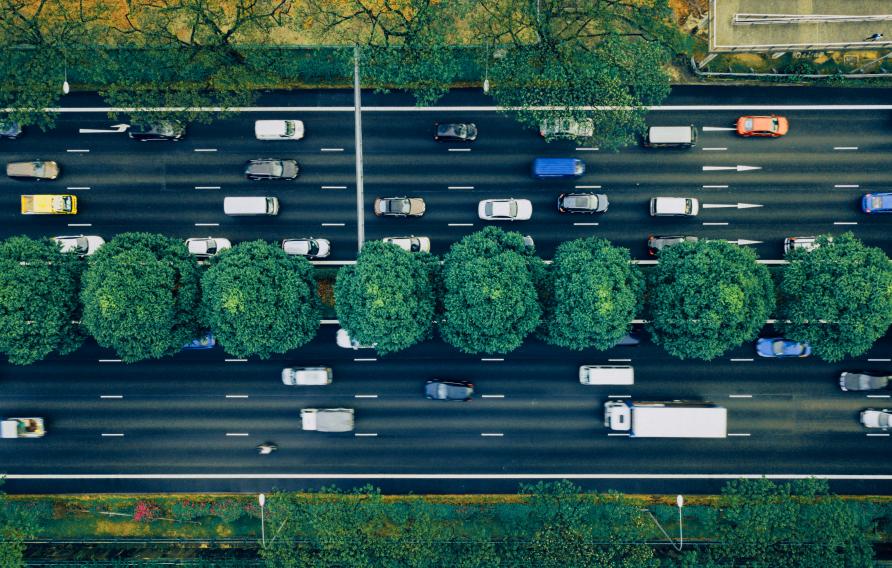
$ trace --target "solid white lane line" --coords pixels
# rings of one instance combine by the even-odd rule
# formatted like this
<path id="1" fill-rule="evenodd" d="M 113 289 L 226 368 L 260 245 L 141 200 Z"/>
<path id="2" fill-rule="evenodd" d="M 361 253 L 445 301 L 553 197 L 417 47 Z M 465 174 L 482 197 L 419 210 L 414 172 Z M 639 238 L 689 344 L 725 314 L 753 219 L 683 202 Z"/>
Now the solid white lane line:
<path id="1" fill-rule="evenodd" d="M 343 152 L 345 148 L 321 148 L 320 151 L 323 152 Z"/>
<path id="2" fill-rule="evenodd" d="M 326 227 L 344 227 L 346 223 L 321 223 L 321 226 Z"/>
<path id="3" fill-rule="evenodd" d="M 704 151 L 727 151 L 727 147 L 716 147 L 706 148 L 706 147 L 701 149 Z"/>
<path id="4" fill-rule="evenodd" d="M 754 473 L 687 474 L 671 473 L 516 473 L 508 474 L 467 473 L 451 474 L 438 473 L 424 474 L 403 474 L 370 472 L 362 473 L 279 473 L 251 473 L 241 474 L 219 473 L 198 474 L 194 473 L 116 474 L 99 473 L 95 474 L 5 474 L 6 479 L 31 480 L 89 480 L 174 479 L 261 479 L 265 480 L 288 479 L 359 479 L 363 480 L 380 479 L 427 480 L 470 480 L 485 479 L 489 480 L 558 479 L 625 479 L 664 480 L 668 479 L 695 480 L 760 479 L 774 479 L 783 480 L 815 478 L 833 480 L 882 481 L 892 481 L 892 474 L 835 474 L 813 473 L 792 474 Z"/>
<path id="5" fill-rule="evenodd" d="M 99 359 L 98 362 L 101 363 L 120 363 L 122 359 Z"/>
<path id="6" fill-rule="evenodd" d="M 870 362 L 892 362 L 892 359 L 888 358 L 868 358 L 867 361 Z"/>
<path id="7" fill-rule="evenodd" d="M 70 190 L 89 190 L 92 188 L 89 186 L 69 186 L 65 189 Z"/>
<path id="8" fill-rule="evenodd" d="M 450 152 L 469 152 L 472 150 L 469 148 L 451 148 L 447 150 Z"/>
<path id="9" fill-rule="evenodd" d="M 837 150 L 858 150 L 858 147 L 843 147 L 839 146 L 841 147 L 835 147 L 832 149 Z"/>
<path id="10" fill-rule="evenodd" d="M 217 152 L 217 148 L 197 148 L 193 150 L 195 151 L 193 152 Z"/>
<path id="11" fill-rule="evenodd" d="M 866 436 L 869 437 L 888 437 L 891 435 L 888 433 L 867 433 Z"/>
<path id="12" fill-rule="evenodd" d="M 101 437 L 124 437 L 124 433 L 103 433 L 102 432 Z"/>
<path id="13" fill-rule="evenodd" d="M 730 437 L 749 437 L 752 435 L 749 433 L 728 433 L 727 435 Z"/>
<path id="14" fill-rule="evenodd" d="M 576 226 L 599 226 L 599 222 L 574 222 L 573 225 Z"/>
<path id="15" fill-rule="evenodd" d="M 600 189 L 603 187 L 600 185 L 577 185 L 576 184 L 575 189 Z"/>
<path id="16" fill-rule="evenodd" d="M 755 360 L 752 358 L 731 358 L 730 361 L 733 362 L 752 362 Z"/>
<path id="17" fill-rule="evenodd" d="M 754 395 L 746 394 L 732 394 L 728 396 L 730 397 L 728 398 L 752 398 L 753 396 Z"/>
<path id="18" fill-rule="evenodd" d="M 483 437 L 502 437 L 505 435 L 502 433 L 481 433 L 482 438 Z"/>
<path id="19" fill-rule="evenodd" d="M 856 221 L 852 222 L 834 222 L 834 225 L 856 225 L 859 223 Z"/>
<path id="20" fill-rule="evenodd" d="M 354 395 L 354 398 L 361 399 L 368 398 L 373 399 L 377 399 L 378 395 L 377 394 L 369 395 L 362 395 L 356 394 L 358 395 Z"/>
<path id="21" fill-rule="evenodd" d="M 228 394 L 224 396 L 226 397 L 224 398 L 231 399 L 248 399 L 250 395 L 232 395 Z"/>
<path id="22" fill-rule="evenodd" d="M 93 225 L 90 223 L 70 223 L 66 226 L 73 227 L 90 227 Z"/>
<path id="23" fill-rule="evenodd" d="M 378 360 L 375 358 L 353 358 L 354 362 L 374 362 Z"/>
<path id="24" fill-rule="evenodd" d="M 67 149 L 66 152 L 71 153 L 88 153 L 91 151 L 88 149 Z"/>
<path id="25" fill-rule="evenodd" d="M 223 360 L 226 362 L 247 362 L 247 359 L 237 358 L 227 358 Z"/>
<path id="26" fill-rule="evenodd" d="M 379 435 L 376 433 L 354 433 L 355 438 L 356 437 L 376 437 Z"/>
<path id="27" fill-rule="evenodd" d="M 878 398 L 882 399 L 886 398 L 890 398 L 890 395 L 866 395 L 867 398 Z"/>
<path id="28" fill-rule="evenodd" d="M 496 395 L 481 395 L 481 398 L 498 398 L 502 399 L 506 397 L 505 396 L 504 394 L 500 394 Z"/>
<path id="29" fill-rule="evenodd" d="M 618 398 L 622 399 L 627 398 L 631 398 L 631 395 L 608 395 L 608 398 Z"/>
<path id="30" fill-rule="evenodd" d="M 454 190 L 472 190 L 476 188 L 473 186 L 448 186 L 447 189 Z"/>
<path id="31" fill-rule="evenodd" d="M 199 190 L 203 189 L 207 190 L 212 189 L 221 189 L 221 186 L 194 186 L 195 189 Z"/>
<path id="32" fill-rule="evenodd" d="M 702 188 L 705 189 L 724 189 L 730 187 L 727 185 L 703 185 Z"/>
<path id="33" fill-rule="evenodd" d="M 616 433 L 610 432 L 612 433 L 608 433 L 607 436 L 629 437 L 631 435 L 628 433 Z"/>
<path id="34" fill-rule="evenodd" d="M 856 184 L 854 185 L 840 184 L 836 184 L 838 185 L 834 185 L 834 188 L 858 188 L 861 186 Z"/>
<path id="35" fill-rule="evenodd" d="M 607 362 L 630 362 L 633 360 L 630 358 L 612 358 L 607 360 L 609 361 Z"/>
<path id="36" fill-rule="evenodd" d="M 471 227 L 475 225 L 472 223 L 449 223 L 448 226 L 451 227 Z"/>
<path id="37" fill-rule="evenodd" d="M 100 399 L 124 399 L 123 395 L 100 395 Z"/>
<path id="38" fill-rule="evenodd" d="M 194 226 L 199 227 L 214 227 L 219 226 L 219 223 L 195 223 Z"/>
<path id="39" fill-rule="evenodd" d="M 228 437 L 245 437 L 249 436 L 249 433 L 230 433 L 228 431 L 225 435 Z"/>
<path id="40" fill-rule="evenodd" d="M 481 362 L 502 362 L 506 359 L 502 358 L 481 358 Z"/>
<path id="41" fill-rule="evenodd" d="M 347 189 L 347 185 L 340 185 L 336 186 L 332 185 L 324 186 L 326 185 L 322 186 L 321 185 L 321 189 Z"/>
<path id="42" fill-rule="evenodd" d="M 578 147 L 574 149 L 577 151 L 599 151 L 599 147 Z"/>
<path id="43" fill-rule="evenodd" d="M 703 222 L 702 225 L 705 226 L 726 226 L 730 224 L 727 222 Z"/>

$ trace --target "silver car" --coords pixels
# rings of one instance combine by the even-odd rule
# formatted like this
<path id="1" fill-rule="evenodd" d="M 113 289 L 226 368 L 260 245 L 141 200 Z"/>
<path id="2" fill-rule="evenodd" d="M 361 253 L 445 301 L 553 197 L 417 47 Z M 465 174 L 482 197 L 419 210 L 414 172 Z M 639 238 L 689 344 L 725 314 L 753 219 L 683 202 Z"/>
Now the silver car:
<path id="1" fill-rule="evenodd" d="M 887 388 L 889 381 L 892 376 L 876 372 L 865 372 L 842 372 L 839 378 L 839 384 L 842 391 L 862 391 L 881 390 Z"/>
<path id="2" fill-rule="evenodd" d="M 61 252 L 66 253 L 75 253 L 82 257 L 91 255 L 103 245 L 105 244 L 105 240 L 99 236 L 72 235 L 74 236 L 57 236 L 52 239 L 61 246 Z"/>
<path id="3" fill-rule="evenodd" d="M 286 239 L 282 241 L 282 247 L 285 252 L 290 255 L 303 256 L 309 258 L 324 258 L 329 256 L 331 251 L 331 245 L 329 240 L 309 237 L 307 238 Z"/>
<path id="4" fill-rule="evenodd" d="M 319 386 L 331 384 L 333 376 L 332 369 L 327 367 L 293 367 L 283 369 L 281 375 L 283 384 L 291 386 Z"/>
<path id="5" fill-rule="evenodd" d="M 888 409 L 866 409 L 860 413 L 860 420 L 863 426 L 870 428 L 877 428 L 885 430 L 889 428 L 892 423 L 892 412 Z"/>

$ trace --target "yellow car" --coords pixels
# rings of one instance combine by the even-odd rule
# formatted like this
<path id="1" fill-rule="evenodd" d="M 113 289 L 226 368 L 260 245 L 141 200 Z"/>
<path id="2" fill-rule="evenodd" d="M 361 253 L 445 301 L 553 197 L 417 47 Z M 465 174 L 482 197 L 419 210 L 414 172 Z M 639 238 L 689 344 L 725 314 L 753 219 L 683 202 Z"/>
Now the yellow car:
<path id="1" fill-rule="evenodd" d="M 72 195 L 44 195 L 21 195 L 21 213 L 26 215 L 31 214 L 77 214 L 77 197 Z"/>

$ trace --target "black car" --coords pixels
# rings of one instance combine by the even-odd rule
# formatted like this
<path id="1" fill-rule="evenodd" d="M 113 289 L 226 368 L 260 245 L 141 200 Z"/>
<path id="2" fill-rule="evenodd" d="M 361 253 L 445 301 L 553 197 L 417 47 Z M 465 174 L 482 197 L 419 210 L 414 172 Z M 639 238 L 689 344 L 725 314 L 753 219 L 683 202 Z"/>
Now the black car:
<path id="1" fill-rule="evenodd" d="M 470 400 L 474 392 L 472 383 L 467 381 L 457 380 L 434 379 L 427 381 L 425 388 L 425 397 L 432 400 L 461 401 L 466 401 Z"/>
<path id="2" fill-rule="evenodd" d="M 647 242 L 649 256 L 655 256 L 665 248 L 683 242 L 697 242 L 699 237 L 693 236 L 656 236 L 650 235 Z"/>
<path id="3" fill-rule="evenodd" d="M 450 142 L 470 142 L 476 140 L 478 131 L 475 123 L 435 123 L 435 133 L 434 138 L 437 141 Z"/>
<path id="4" fill-rule="evenodd" d="M 839 380 L 839 384 L 842 391 L 861 391 L 882 390 L 887 388 L 891 377 L 887 374 L 882 372 L 860 371 L 850 372 L 846 371 L 841 373 Z"/>
<path id="5" fill-rule="evenodd" d="M 558 210 L 562 213 L 602 213 L 608 211 L 609 202 L 606 195 L 602 194 L 586 193 L 568 193 L 559 195 L 558 202 Z"/>
<path id="6" fill-rule="evenodd" d="M 0 138 L 15 139 L 19 137 L 22 133 L 22 127 L 18 122 L 10 121 L 0 121 Z"/>
<path id="7" fill-rule="evenodd" d="M 270 179 L 293 180 L 297 178 L 299 173 L 299 167 L 296 160 L 265 158 L 261 159 L 249 160 L 246 164 L 245 173 L 246 177 L 251 180 L 266 180 Z"/>
<path id="8" fill-rule="evenodd" d="M 169 121 L 163 121 L 158 123 L 143 125 L 139 124 L 135 124 L 130 127 L 128 131 L 128 136 L 132 139 L 140 141 L 179 141 L 183 139 L 185 135 L 185 127 L 177 123 Z"/>

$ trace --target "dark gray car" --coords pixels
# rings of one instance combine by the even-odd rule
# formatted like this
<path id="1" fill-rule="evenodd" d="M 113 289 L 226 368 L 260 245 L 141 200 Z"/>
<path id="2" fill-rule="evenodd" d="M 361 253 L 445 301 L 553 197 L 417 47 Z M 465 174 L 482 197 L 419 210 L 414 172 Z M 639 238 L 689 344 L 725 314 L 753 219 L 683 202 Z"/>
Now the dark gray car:
<path id="1" fill-rule="evenodd" d="M 466 401 L 470 400 L 473 394 L 473 384 L 467 381 L 435 379 L 427 382 L 425 389 L 425 397 L 432 400 L 462 401 Z"/>
<path id="2" fill-rule="evenodd" d="M 559 195 L 558 202 L 558 210 L 563 213 L 602 213 L 608 211 L 609 202 L 605 194 L 585 193 L 567 193 Z"/>
<path id="3" fill-rule="evenodd" d="M 0 138 L 15 139 L 19 137 L 22 133 L 22 127 L 18 122 L 10 121 L 0 121 Z"/>
<path id="4" fill-rule="evenodd" d="M 879 390 L 887 388 L 889 381 L 892 376 L 877 372 L 869 372 L 862 371 L 858 372 L 842 372 L 839 379 L 839 384 L 842 391 L 862 391 Z"/>
<path id="5" fill-rule="evenodd" d="M 185 135 L 185 127 L 178 123 L 171 121 L 162 121 L 157 123 L 145 125 L 141 124 L 134 124 L 129 128 L 128 135 L 131 139 L 142 141 L 179 141 L 183 139 Z"/>
<path id="6" fill-rule="evenodd" d="M 265 158 L 261 159 L 249 160 L 246 165 L 245 174 L 248 179 L 255 180 L 279 179 L 286 180 L 293 180 L 299 175 L 299 167 L 296 160 Z"/>

